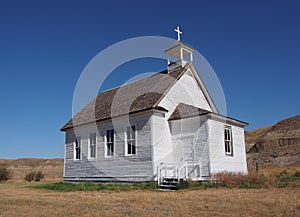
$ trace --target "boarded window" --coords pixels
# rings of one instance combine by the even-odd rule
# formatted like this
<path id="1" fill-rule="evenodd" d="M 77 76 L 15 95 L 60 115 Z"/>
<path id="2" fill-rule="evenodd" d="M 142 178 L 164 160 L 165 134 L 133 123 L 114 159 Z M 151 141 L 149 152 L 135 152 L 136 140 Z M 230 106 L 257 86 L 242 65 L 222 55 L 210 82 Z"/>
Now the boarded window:
<path id="1" fill-rule="evenodd" d="M 96 133 L 91 133 L 90 136 L 90 150 L 89 155 L 90 153 L 90 158 L 95 158 L 96 156 Z"/>
<path id="2" fill-rule="evenodd" d="M 106 157 L 109 157 L 114 156 L 114 130 L 107 130 L 106 133 Z"/>
<path id="3" fill-rule="evenodd" d="M 77 160 L 81 159 L 81 137 L 76 137 L 74 143 L 74 149 L 75 155 L 74 153 L 74 158 Z"/>
<path id="4" fill-rule="evenodd" d="M 225 154 L 227 155 L 231 155 L 232 157 L 233 153 L 232 138 L 232 132 L 230 127 L 225 127 L 224 132 L 225 149 Z"/>
<path id="5" fill-rule="evenodd" d="M 129 126 L 131 127 L 127 127 L 126 136 L 126 146 L 125 150 L 126 155 L 135 155 L 136 153 L 136 130 L 135 126 Z"/>

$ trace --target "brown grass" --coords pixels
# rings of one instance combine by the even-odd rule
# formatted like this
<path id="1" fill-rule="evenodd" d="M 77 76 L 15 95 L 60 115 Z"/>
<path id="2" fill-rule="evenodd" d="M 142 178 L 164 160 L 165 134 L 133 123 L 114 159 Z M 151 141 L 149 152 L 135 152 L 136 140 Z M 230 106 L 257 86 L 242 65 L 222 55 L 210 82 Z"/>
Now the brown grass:
<path id="1" fill-rule="evenodd" d="M 285 175 L 293 175 L 296 171 L 300 171 L 299 162 L 298 162 L 291 165 L 283 167 L 265 167 L 259 168 L 258 173 L 259 174 L 261 174 L 267 177 L 270 177 L 282 175 L 285 173 L 287 174 Z M 250 170 L 249 173 L 252 174 L 256 174 L 255 170 Z"/>
<path id="2" fill-rule="evenodd" d="M 250 189 L 224 189 L 190 190 L 184 190 L 173 192 L 159 192 L 143 190 L 119 192 L 113 191 L 71 192 L 66 193 L 39 189 L 26 188 L 26 186 L 34 184 L 6 183 L 0 184 L 0 216 L 107 216 L 188 216 L 291 216 L 300 216 L 300 188 L 292 188 Z"/>

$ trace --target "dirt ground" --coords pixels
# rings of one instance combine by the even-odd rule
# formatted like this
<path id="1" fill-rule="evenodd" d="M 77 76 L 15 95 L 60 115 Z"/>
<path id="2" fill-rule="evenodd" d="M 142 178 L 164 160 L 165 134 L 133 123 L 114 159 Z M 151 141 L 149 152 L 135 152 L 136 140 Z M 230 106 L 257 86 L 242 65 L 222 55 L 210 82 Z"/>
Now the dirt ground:
<path id="1" fill-rule="evenodd" d="M 159 192 L 146 190 L 128 191 L 117 192 L 113 191 L 70 192 L 65 193 L 40 189 L 26 188 L 30 184 L 18 183 L 0 183 L 0 216 L 29 216 L 33 217 L 38 216 L 139 216 L 176 216 L 180 217 L 184 216 L 300 216 L 300 188 L 282 188 L 260 189 L 218 189 L 184 190 L 173 192 Z"/>

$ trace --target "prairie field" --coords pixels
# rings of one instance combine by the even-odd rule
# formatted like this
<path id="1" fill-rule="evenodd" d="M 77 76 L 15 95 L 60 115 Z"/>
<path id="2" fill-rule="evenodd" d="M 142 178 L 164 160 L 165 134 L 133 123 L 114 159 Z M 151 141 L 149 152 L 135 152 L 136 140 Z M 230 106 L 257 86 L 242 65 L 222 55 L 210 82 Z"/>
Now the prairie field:
<path id="1" fill-rule="evenodd" d="M 35 183 L 23 183 L 10 182 L 6 183 L 0 183 L 0 216 L 29 216 L 33 217 L 38 216 L 175 216 L 181 217 L 184 216 L 300 216 L 300 187 L 295 187 L 256 189 L 221 188 L 199 189 L 195 190 L 191 189 L 181 190 L 173 192 L 163 192 L 147 190 L 111 191 L 106 190 L 102 191 L 88 191 L 60 192 L 42 189 L 28 188 L 28 186 L 38 185 Z"/>
<path id="2" fill-rule="evenodd" d="M 224 187 L 214 188 L 191 188 L 169 192 L 165 192 L 147 189 L 113 190 L 85 191 L 78 191 L 62 192 L 51 190 L 32 188 L 42 183 L 26 182 L 22 177 L 29 169 L 23 172 L 21 166 L 16 165 L 22 173 L 15 175 L 13 179 L 6 182 L 0 182 L 0 217 L 25 216 L 35 217 L 52 216 L 135 216 L 166 216 L 170 217 L 207 216 L 300 216 L 300 192 L 299 169 L 300 167 L 299 162 L 288 167 L 274 168 L 260 168 L 258 174 L 253 171 L 249 175 L 263 175 L 266 179 L 267 186 L 258 189 L 248 188 L 228 188 Z M 39 168 L 46 172 L 46 178 L 41 180 L 44 184 L 62 182 L 62 175 L 57 176 L 52 172 L 54 167 L 49 168 L 49 172 L 43 168 Z M 283 178 L 279 188 L 278 177 Z M 291 177 L 297 173 L 298 171 L 298 176 Z"/>

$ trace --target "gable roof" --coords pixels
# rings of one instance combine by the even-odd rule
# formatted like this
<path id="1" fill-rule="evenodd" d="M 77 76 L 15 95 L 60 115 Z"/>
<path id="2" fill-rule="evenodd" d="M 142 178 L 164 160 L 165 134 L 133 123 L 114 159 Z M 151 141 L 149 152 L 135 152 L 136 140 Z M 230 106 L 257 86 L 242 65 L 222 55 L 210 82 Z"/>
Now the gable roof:
<path id="1" fill-rule="evenodd" d="M 194 107 L 196 106 L 188 105 L 183 103 L 179 103 L 169 118 L 168 121 L 171 121 L 181 119 L 198 116 L 208 115 L 209 117 L 217 119 L 225 122 L 226 123 L 228 122 L 242 126 L 246 126 L 249 124 L 248 123 L 232 118 L 228 117 L 212 112 L 200 108 Z"/>
<path id="2" fill-rule="evenodd" d="M 212 112 L 199 108 L 195 107 L 191 105 L 188 105 L 184 103 L 179 103 L 178 105 L 170 116 L 168 120 L 174 120 L 191 117 L 196 116 L 206 115 L 207 114 Z"/>
<path id="3" fill-rule="evenodd" d="M 166 93 L 186 71 L 189 65 L 188 63 L 187 66 L 181 68 L 170 73 L 166 70 L 155 74 L 149 77 L 109 90 L 102 92 L 93 100 L 81 110 L 60 129 L 64 131 L 70 128 L 84 124 L 107 119 L 127 114 L 153 109 L 163 110 L 168 111 L 163 108 L 157 106 L 158 103 Z M 114 101 L 116 97 L 117 101 Z M 117 105 L 114 104 L 117 102 Z"/>

